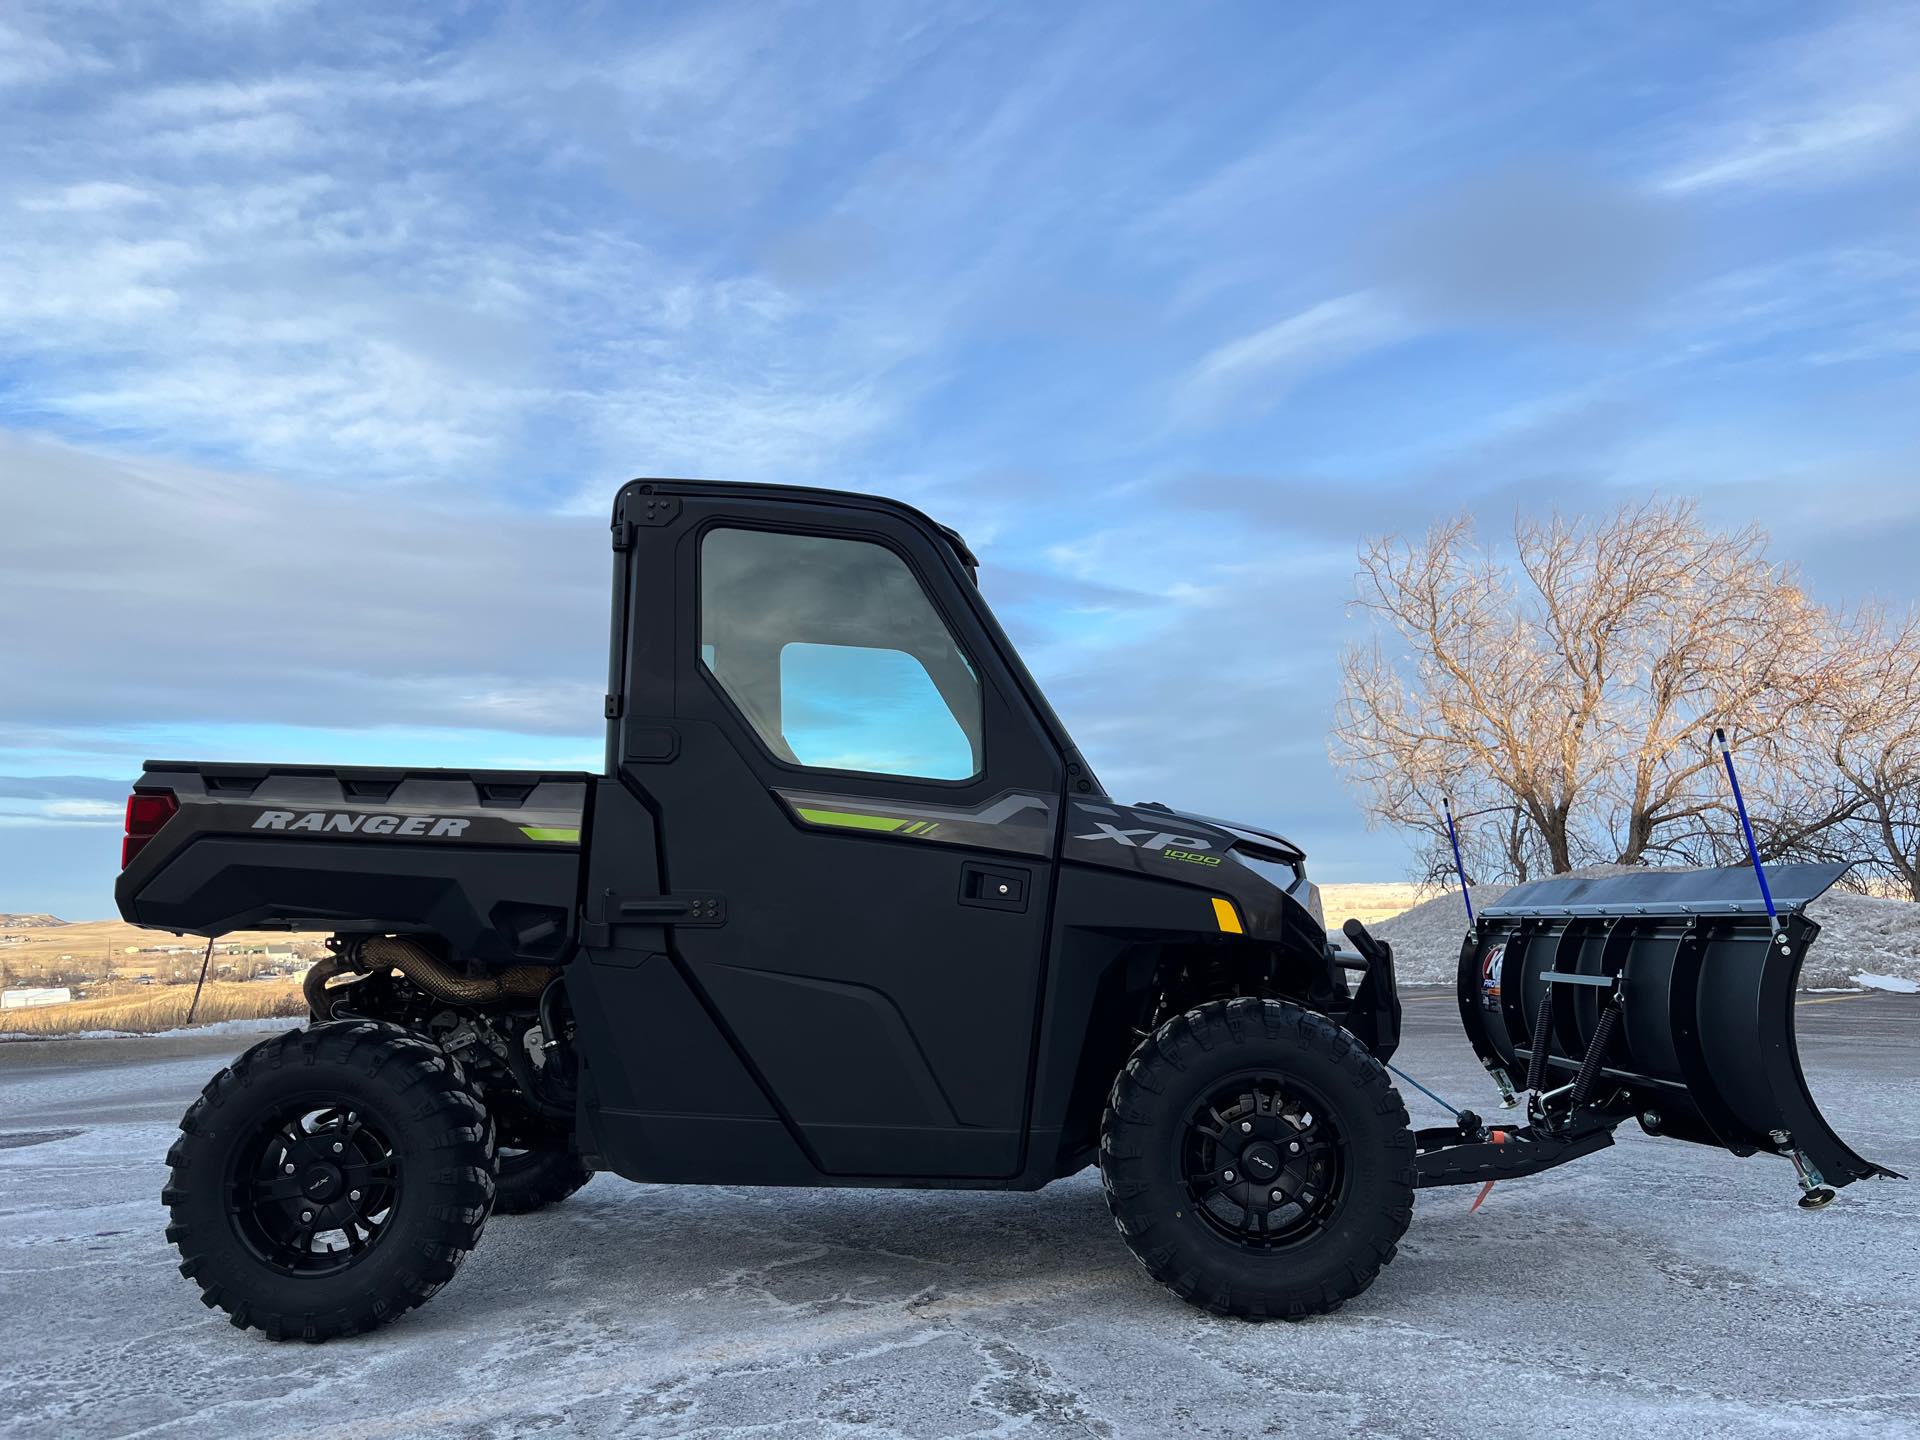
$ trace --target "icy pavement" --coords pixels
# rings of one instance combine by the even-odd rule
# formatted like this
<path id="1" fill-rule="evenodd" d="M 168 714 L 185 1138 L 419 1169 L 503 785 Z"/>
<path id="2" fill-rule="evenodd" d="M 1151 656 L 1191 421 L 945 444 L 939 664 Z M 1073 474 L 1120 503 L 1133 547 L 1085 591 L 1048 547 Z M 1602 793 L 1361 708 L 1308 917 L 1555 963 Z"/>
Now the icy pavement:
<path id="1" fill-rule="evenodd" d="M 315 1347 L 272 1344 L 202 1308 L 162 1238 L 161 1161 L 179 1112 L 204 1078 L 248 1036 L 187 1036 L 0 1046 L 0 1436 L 764 1435 L 769 1436 L 1533 1436 L 1912 1435 L 1920 1429 L 1920 1184 L 1860 1183 L 1822 1214 L 1796 1210 L 1788 1167 L 1625 1134 L 1618 1148 L 1542 1177 L 1505 1184 L 1470 1218 L 1468 1188 L 1423 1192 L 1400 1257 L 1372 1290 L 1336 1315 L 1301 1324 L 1243 1325 L 1198 1314 L 1150 1285 L 1120 1245 L 1090 1173 L 1031 1194 L 668 1189 L 601 1177 L 553 1213 L 495 1220 L 460 1276 L 428 1305 L 377 1335 Z M 1799 1021 L 1809 1076 L 1840 1133 L 1863 1153 L 1910 1175 L 1920 1170 L 1920 996 L 1802 996 Z M 1448 998 L 1411 996 L 1403 1068 L 1451 1098 L 1491 1109 Z"/>

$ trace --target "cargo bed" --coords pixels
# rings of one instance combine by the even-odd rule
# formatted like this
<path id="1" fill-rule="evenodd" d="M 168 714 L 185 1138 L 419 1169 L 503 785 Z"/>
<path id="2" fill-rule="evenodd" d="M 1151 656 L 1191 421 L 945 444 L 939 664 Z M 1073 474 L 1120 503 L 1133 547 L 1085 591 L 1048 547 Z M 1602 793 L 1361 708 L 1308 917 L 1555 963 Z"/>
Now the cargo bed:
<path id="1" fill-rule="evenodd" d="M 414 932 L 443 936 L 460 954 L 496 963 L 559 958 L 571 944 L 581 873 L 581 836 L 592 777 L 587 773 L 149 762 L 135 786 L 129 812 L 129 854 L 115 891 L 122 914 L 137 924 L 212 937 L 237 929 Z"/>

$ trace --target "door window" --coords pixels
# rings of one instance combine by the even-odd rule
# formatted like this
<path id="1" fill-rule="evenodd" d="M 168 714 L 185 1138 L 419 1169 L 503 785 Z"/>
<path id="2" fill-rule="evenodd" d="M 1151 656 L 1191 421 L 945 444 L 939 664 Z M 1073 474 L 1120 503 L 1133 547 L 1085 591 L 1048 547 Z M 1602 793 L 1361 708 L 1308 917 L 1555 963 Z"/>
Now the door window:
<path id="1" fill-rule="evenodd" d="M 717 527 L 701 541 L 700 655 L 705 666 L 775 755 L 805 766 L 943 780 L 967 780 L 982 769 L 980 679 L 908 566 L 894 551 L 872 541 Z"/>

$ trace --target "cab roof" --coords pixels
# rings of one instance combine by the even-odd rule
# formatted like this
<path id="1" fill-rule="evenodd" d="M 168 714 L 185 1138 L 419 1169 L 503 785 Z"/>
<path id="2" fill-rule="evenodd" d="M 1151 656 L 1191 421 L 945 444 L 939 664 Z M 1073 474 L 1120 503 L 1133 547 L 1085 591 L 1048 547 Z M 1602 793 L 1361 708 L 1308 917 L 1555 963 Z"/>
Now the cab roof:
<path id="1" fill-rule="evenodd" d="M 970 575 L 977 572 L 979 561 L 959 532 L 902 501 L 862 492 L 795 485 L 663 477 L 645 477 L 628 480 L 615 496 L 614 511 L 617 517 L 631 493 L 645 493 L 647 487 L 659 487 L 672 494 L 754 496 L 785 502 L 871 509 L 891 513 L 924 527 L 944 537 Z"/>

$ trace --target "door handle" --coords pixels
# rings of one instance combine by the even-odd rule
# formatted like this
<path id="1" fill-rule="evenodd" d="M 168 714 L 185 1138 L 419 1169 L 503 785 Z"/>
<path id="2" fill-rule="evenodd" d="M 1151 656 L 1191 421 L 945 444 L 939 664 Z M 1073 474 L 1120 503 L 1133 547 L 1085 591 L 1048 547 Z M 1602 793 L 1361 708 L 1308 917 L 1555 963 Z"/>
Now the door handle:
<path id="1" fill-rule="evenodd" d="M 1033 872 L 1019 867 L 991 866 L 968 862 L 962 865 L 959 898 L 961 904 L 1020 913 L 1027 911 Z"/>

